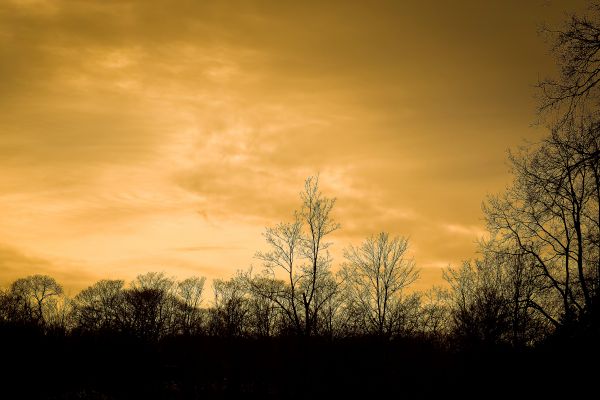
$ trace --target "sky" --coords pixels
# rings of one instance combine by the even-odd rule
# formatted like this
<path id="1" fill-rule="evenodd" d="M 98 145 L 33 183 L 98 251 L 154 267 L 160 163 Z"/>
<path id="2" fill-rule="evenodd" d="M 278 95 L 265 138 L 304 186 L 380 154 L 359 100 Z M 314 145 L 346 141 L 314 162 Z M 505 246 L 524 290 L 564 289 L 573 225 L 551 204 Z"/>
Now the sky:
<path id="1" fill-rule="evenodd" d="M 32 273 L 51 274 L 72 294 L 100 279 L 130 279 L 147 271 L 162 271 L 173 277 L 229 278 L 239 269 L 262 268 L 253 254 L 265 249 L 264 228 L 291 219 L 306 177 L 319 173 L 323 195 L 337 198 L 333 216 L 342 226 L 331 238 L 335 269 L 343 263 L 342 249 L 380 231 L 410 238 L 410 255 L 421 269 L 418 289 L 442 283 L 442 269 L 476 256 L 476 241 L 486 233 L 481 204 L 487 195 L 501 191 L 510 181 L 506 150 L 538 139 L 546 130 L 536 124 L 535 82 L 556 72 L 548 42 L 538 32 L 542 23 L 557 27 L 569 13 L 585 10 L 585 3 L 573 1 L 209 1 L 0 1 L 0 286 Z"/>

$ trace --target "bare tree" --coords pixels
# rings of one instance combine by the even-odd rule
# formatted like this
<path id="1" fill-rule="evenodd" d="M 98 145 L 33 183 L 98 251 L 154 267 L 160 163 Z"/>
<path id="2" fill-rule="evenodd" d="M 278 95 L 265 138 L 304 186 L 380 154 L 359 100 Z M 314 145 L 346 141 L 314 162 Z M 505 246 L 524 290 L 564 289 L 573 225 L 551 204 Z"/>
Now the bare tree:
<path id="1" fill-rule="evenodd" d="M 482 343 L 489 344 L 496 344 L 504 341 L 509 330 L 509 300 L 502 289 L 501 268 L 489 268 L 481 259 L 473 262 L 466 260 L 459 269 L 449 269 L 444 272 L 444 277 L 451 287 L 453 295 L 452 299 L 454 331 L 463 343 L 472 344 Z"/>
<path id="2" fill-rule="evenodd" d="M 55 281 L 52 277 L 45 275 L 34 275 L 16 280 L 11 286 L 10 291 L 14 298 L 26 303 L 27 305 L 23 310 L 27 309 L 31 314 L 31 318 L 40 325 L 45 326 L 49 319 L 52 311 L 56 310 L 56 304 L 59 296 L 63 296 L 63 287 Z"/>
<path id="3" fill-rule="evenodd" d="M 322 274 L 319 278 L 317 296 L 315 300 L 317 304 L 318 311 L 316 328 L 320 335 L 325 335 L 331 337 L 340 336 L 343 334 L 345 326 L 343 319 L 342 312 L 346 296 L 342 289 L 342 279 L 335 276 L 329 272 Z"/>
<path id="4" fill-rule="evenodd" d="M 206 278 L 202 277 L 192 277 L 177 283 L 177 287 L 176 292 L 178 301 L 178 324 L 182 332 L 187 335 L 200 332 L 202 313 L 200 308 L 202 301 L 202 295 Z"/>
<path id="5" fill-rule="evenodd" d="M 541 81 L 538 85 L 540 89 L 540 110 L 544 112 L 554 111 L 558 112 L 558 123 L 562 124 L 579 115 L 586 115 L 590 113 L 597 115 L 598 97 L 598 84 L 600 77 L 600 5 L 595 4 L 590 7 L 587 15 L 572 15 L 566 23 L 559 29 L 544 27 L 543 32 L 550 37 L 553 43 L 552 49 L 558 65 L 560 73 L 558 78 L 549 78 Z"/>
<path id="6" fill-rule="evenodd" d="M 599 253 L 600 249 L 598 242 L 600 222 L 598 174 L 600 157 L 598 150 L 600 131 L 594 122 L 577 126 L 571 124 L 558 126 L 552 134 L 538 145 L 525 148 L 511 156 L 512 171 L 514 176 L 514 183 L 502 195 L 489 197 L 484 207 L 488 227 L 497 243 L 506 249 L 513 249 L 535 261 L 529 265 L 544 279 L 542 287 L 546 293 L 544 298 L 550 299 L 547 306 L 532 299 L 530 304 L 556 327 L 569 323 L 585 315 L 594 314 L 594 306 L 597 302 L 600 273 Z M 558 313 L 553 308 L 552 298 L 558 299 L 562 305 Z"/>
<path id="7" fill-rule="evenodd" d="M 403 290 L 418 278 L 418 272 L 415 267 L 413 260 L 406 257 L 406 251 L 408 247 L 408 240 L 400 237 L 392 238 L 385 232 L 378 235 L 369 237 L 358 247 L 351 247 L 344 252 L 347 262 L 344 266 L 343 273 L 347 289 L 350 294 L 349 312 L 355 315 L 361 325 L 365 326 L 368 332 L 380 335 L 389 336 L 400 329 L 403 302 L 402 295 Z"/>
<path id="8" fill-rule="evenodd" d="M 253 291 L 277 303 L 297 333 L 303 332 L 302 310 L 299 303 L 300 296 L 298 286 L 302 277 L 299 272 L 299 263 L 302 232 L 302 224 L 297 214 L 293 223 L 280 223 L 272 228 L 267 228 L 264 234 L 265 239 L 270 248 L 268 252 L 257 252 L 256 257 L 262 261 L 268 275 L 274 282 L 275 275 L 280 272 L 284 273 L 287 284 L 279 285 L 275 284 L 265 285 L 266 281 L 248 280 Z"/>
<path id="9" fill-rule="evenodd" d="M 72 329 L 73 325 L 71 317 L 73 310 L 73 304 L 72 299 L 64 295 L 62 295 L 57 297 L 55 301 L 53 301 L 48 304 L 49 308 L 48 316 L 46 318 L 46 329 L 52 331 L 57 334 L 64 334 Z"/>
<path id="10" fill-rule="evenodd" d="M 0 291 L 0 321 L 7 324 L 24 325 L 35 323 L 33 308 L 29 300 L 26 298 L 25 293 L 21 293 L 15 292 L 9 289 Z"/>
<path id="11" fill-rule="evenodd" d="M 442 339 L 448 332 L 450 315 L 450 308 L 448 303 L 449 291 L 438 286 L 434 286 L 421 295 L 420 316 L 420 321 L 419 326 L 422 334 L 426 337 L 438 340 Z"/>
<path id="12" fill-rule="evenodd" d="M 319 313 L 324 300 L 333 294 L 324 290 L 332 288 L 326 283 L 332 260 L 328 251 L 331 243 L 326 241 L 327 236 L 341 226 L 333 220 L 330 214 L 336 199 L 324 197 L 319 189 L 319 177 L 310 177 L 306 180 L 304 190 L 301 194 L 303 204 L 300 212 L 300 216 L 306 227 L 307 233 L 302 238 L 303 245 L 301 248 L 302 256 L 309 262 L 303 266 L 302 271 L 305 278 L 302 283 L 302 303 L 304 308 L 305 324 L 304 334 L 311 335 L 316 327 Z"/>
<path id="13" fill-rule="evenodd" d="M 290 304 L 289 300 L 290 296 L 286 291 L 286 286 L 284 282 L 265 275 L 251 276 L 251 270 L 240 276 L 246 288 L 248 298 L 249 316 L 249 323 L 251 332 L 254 336 L 263 337 L 269 337 L 281 332 L 285 332 L 290 330 L 290 323 L 294 320 L 284 316 L 284 308 Z M 296 332 L 296 327 L 291 329 Z"/>
<path id="14" fill-rule="evenodd" d="M 266 252 L 258 252 L 256 256 L 262 261 L 268 275 L 273 278 L 284 273 L 287 286 L 280 287 L 277 296 L 273 297 L 298 334 L 309 336 L 317 332 L 319 315 L 323 306 L 331 296 L 329 280 L 331 261 L 328 249 L 332 243 L 325 241 L 328 235 L 340 227 L 332 218 L 331 213 L 336 200 L 323 196 L 319 189 L 318 177 L 309 177 L 305 182 L 304 190 L 301 194 L 302 206 L 291 223 L 281 223 L 272 228 L 267 228 L 264 235 L 270 249 Z"/>
<path id="15" fill-rule="evenodd" d="M 122 324 L 121 315 L 123 304 L 123 299 L 124 281 L 120 280 L 102 280 L 76 294 L 73 300 L 73 313 L 74 325 L 78 328 L 85 331 L 112 330 L 120 330 Z"/>
<path id="16" fill-rule="evenodd" d="M 449 298 L 454 333 L 462 340 L 469 343 L 483 343 L 488 344 L 509 343 L 515 346 L 523 346 L 532 344 L 541 339 L 548 333 L 551 323 L 536 308 L 543 304 L 546 310 L 554 309 L 545 297 L 544 283 L 535 268 L 536 259 L 528 254 L 519 251 L 513 252 L 506 248 L 498 248 L 496 243 L 484 243 L 482 250 L 483 257 L 472 261 L 466 261 L 460 268 L 444 270 L 444 277 L 451 287 Z"/>
<path id="17" fill-rule="evenodd" d="M 174 295 L 175 281 L 167 277 L 162 273 L 152 272 L 140 275 L 131 283 L 131 287 L 124 292 L 124 308 L 123 319 L 128 330 L 142 338 L 150 340 L 156 340 L 168 334 L 173 333 L 175 313 L 174 311 L 177 305 L 177 300 Z"/>
<path id="18" fill-rule="evenodd" d="M 247 334 L 249 310 L 243 281 L 238 276 L 228 280 L 215 279 L 213 282 L 214 298 L 214 306 L 210 320 L 210 325 L 209 329 L 213 335 L 228 336 L 244 336 Z"/>

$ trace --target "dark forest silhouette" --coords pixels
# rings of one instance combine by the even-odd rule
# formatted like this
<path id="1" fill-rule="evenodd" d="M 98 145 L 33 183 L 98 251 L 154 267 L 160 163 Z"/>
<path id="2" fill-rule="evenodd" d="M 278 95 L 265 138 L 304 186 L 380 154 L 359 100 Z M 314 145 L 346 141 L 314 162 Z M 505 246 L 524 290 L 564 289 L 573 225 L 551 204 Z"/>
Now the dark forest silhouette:
<path id="1" fill-rule="evenodd" d="M 52 276 L 34 275 L 19 279 L 0 292 L 0 331 L 3 347 L 3 364 L 11 370 L 4 375 L 3 390 L 19 392 L 19 397 L 68 399 L 246 397 L 272 398 L 393 394 L 536 395 L 593 390 L 598 353 L 600 293 L 600 126 L 598 108 L 600 69 L 600 8 L 595 7 L 588 16 L 573 16 L 559 31 L 545 30 L 553 39 L 560 77 L 540 82 L 540 114 L 550 133 L 540 142 L 524 146 L 509 155 L 513 181 L 503 193 L 485 199 L 483 209 L 490 237 L 479 243 L 480 256 L 443 272 L 448 287 L 435 287 L 426 292 L 411 291 L 410 286 L 418 277 L 418 269 L 407 255 L 408 239 L 383 232 L 366 238 L 359 246 L 346 248 L 340 268 L 333 272 L 328 236 L 341 227 L 331 216 L 336 200 L 321 193 L 317 176 L 308 178 L 292 220 L 265 229 L 266 250 L 255 255 L 262 268 L 241 271 L 228 280 L 215 280 L 208 296 L 203 276 L 177 281 L 162 273 L 149 272 L 126 284 L 123 280 L 101 280 L 70 299 Z"/>

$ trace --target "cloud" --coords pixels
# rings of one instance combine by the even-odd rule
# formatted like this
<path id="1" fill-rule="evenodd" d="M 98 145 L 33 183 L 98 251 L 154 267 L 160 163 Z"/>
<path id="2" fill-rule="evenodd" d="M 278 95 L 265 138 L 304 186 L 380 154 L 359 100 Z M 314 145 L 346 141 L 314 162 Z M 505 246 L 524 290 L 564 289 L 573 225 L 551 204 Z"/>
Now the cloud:
<path id="1" fill-rule="evenodd" d="M 31 273 L 30 271 L 36 270 L 46 272 L 51 268 L 52 264 L 47 260 L 40 258 L 28 256 L 12 247 L 4 245 L 0 245 L 0 261 L 1 269 L 5 276 L 15 276 L 24 272 L 27 273 Z"/>
<path id="2" fill-rule="evenodd" d="M 4 244 L 0 244 L 0 285 L 6 287 L 12 282 L 17 279 L 36 274 L 50 275 L 56 279 L 60 284 L 64 285 L 69 292 L 80 289 L 98 276 L 84 272 L 80 267 L 64 260 L 53 260 L 33 255 L 30 255 L 12 246 Z"/>
<path id="3" fill-rule="evenodd" d="M 535 4 L 450 3 L 396 2 L 360 3 L 301 2 L 81 1 L 4 1 L 0 6 L 0 193 L 0 234 L 9 246 L 29 249 L 46 259 L 87 260 L 84 267 L 77 260 L 68 265 L 83 276 L 93 267 L 106 274 L 120 268 L 126 276 L 145 269 L 144 265 L 188 271 L 202 270 L 221 277 L 251 262 L 254 249 L 260 246 L 263 227 L 292 217 L 305 178 L 319 172 L 324 194 L 339 198 L 333 214 L 343 227 L 335 234 L 338 248 L 382 230 L 409 237 L 418 264 L 431 267 L 470 256 L 474 250 L 473 237 L 480 227 L 480 202 L 485 194 L 502 188 L 507 179 L 504 150 L 526 136 L 534 107 L 529 86 L 550 65 L 534 31 L 536 19 L 561 17 L 563 4 L 541 9 Z M 22 268 L 36 268 L 33 261 Z"/>
<path id="4" fill-rule="evenodd" d="M 464 235 L 479 239 L 485 236 L 487 232 L 480 226 L 467 226 L 459 224 L 443 224 L 442 227 L 447 231 L 452 234 Z"/>

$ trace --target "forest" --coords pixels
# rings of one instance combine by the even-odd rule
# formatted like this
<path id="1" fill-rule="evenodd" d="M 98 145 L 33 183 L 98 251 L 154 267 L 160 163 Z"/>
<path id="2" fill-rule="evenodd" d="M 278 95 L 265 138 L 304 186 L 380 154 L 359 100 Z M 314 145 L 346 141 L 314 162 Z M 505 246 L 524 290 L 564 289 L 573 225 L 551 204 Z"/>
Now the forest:
<path id="1" fill-rule="evenodd" d="M 242 270 L 228 279 L 216 279 L 209 288 L 203 276 L 177 280 L 162 272 L 148 272 L 131 281 L 101 280 L 69 298 L 60 283 L 48 275 L 31 275 L 16 280 L 0 290 L 0 332 L 3 364 L 2 393 L 19 393 L 14 398 L 74 399 L 185 398 L 289 398 L 433 395 L 496 396 L 580 394 L 595 390 L 600 328 L 600 122 L 597 104 L 600 75 L 600 8 L 593 8 L 590 15 L 573 16 L 558 30 L 548 30 L 560 75 L 538 83 L 540 117 L 549 130 L 544 138 L 509 152 L 512 184 L 502 192 L 484 199 L 482 208 L 488 234 L 479 241 L 478 257 L 444 270 L 445 285 L 420 292 L 411 287 L 419 277 L 419 268 L 409 256 L 409 239 L 383 232 L 367 237 L 361 244 L 343 249 L 343 260 L 332 260 L 330 234 L 343 227 L 332 217 L 336 199 L 319 189 L 319 175 L 307 178 L 292 219 L 264 229 L 265 251 L 255 253 L 260 268 Z"/>

